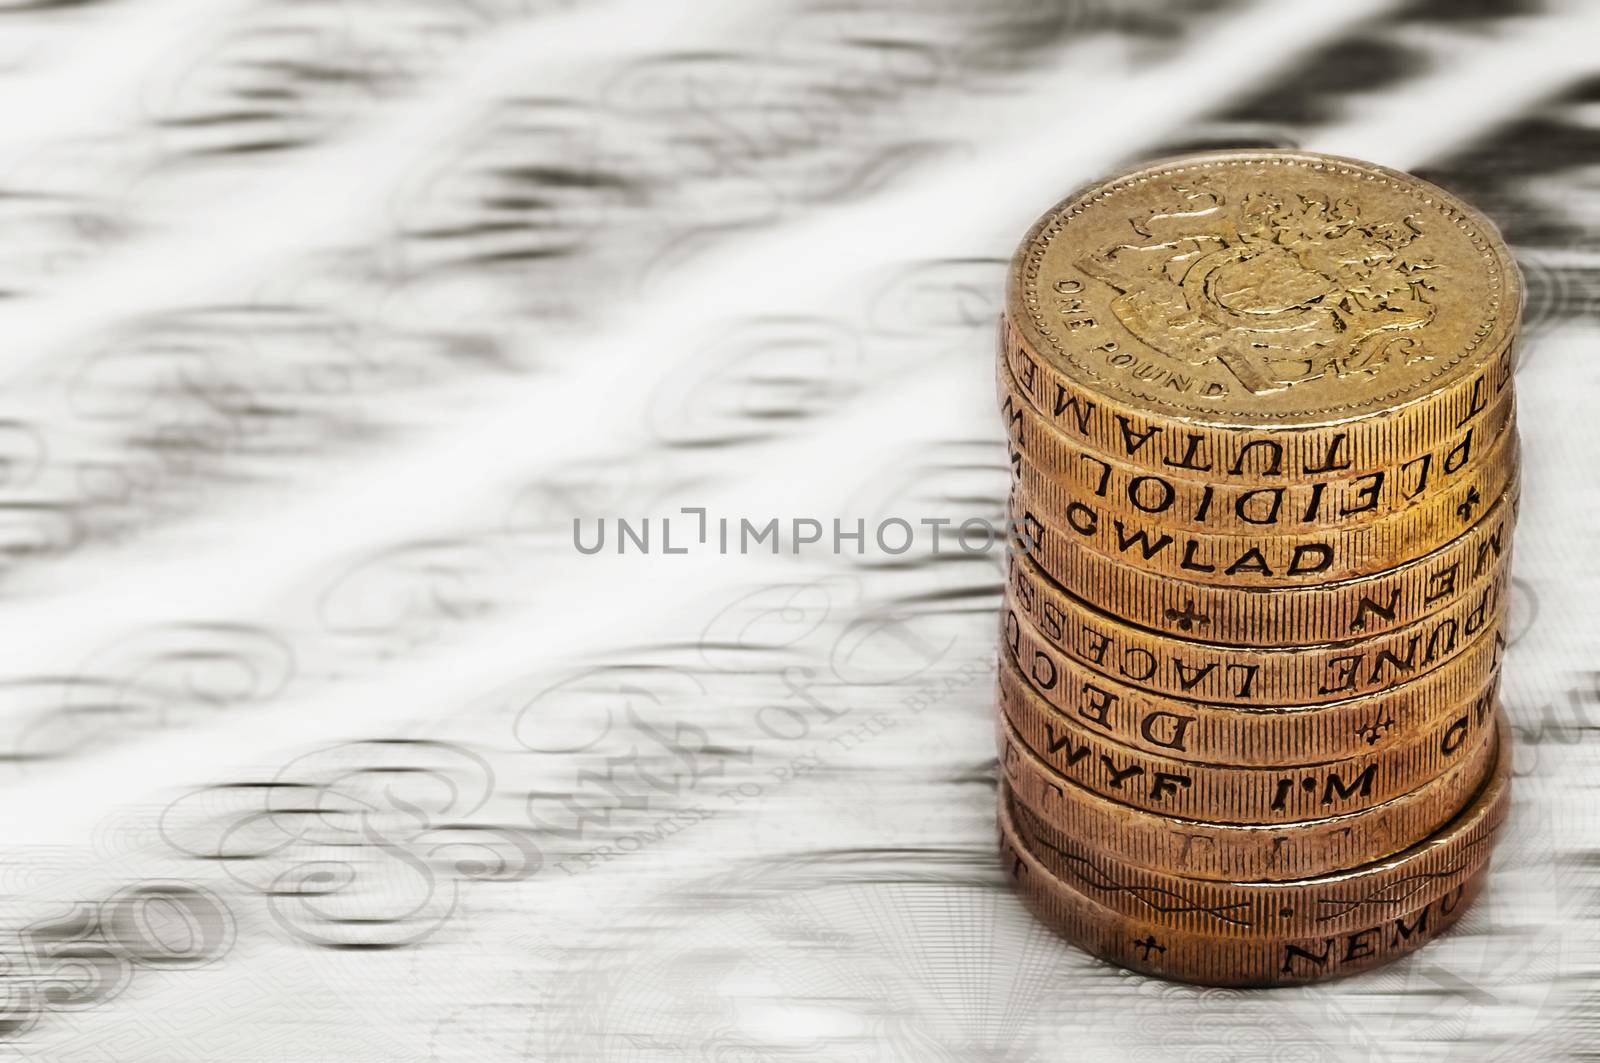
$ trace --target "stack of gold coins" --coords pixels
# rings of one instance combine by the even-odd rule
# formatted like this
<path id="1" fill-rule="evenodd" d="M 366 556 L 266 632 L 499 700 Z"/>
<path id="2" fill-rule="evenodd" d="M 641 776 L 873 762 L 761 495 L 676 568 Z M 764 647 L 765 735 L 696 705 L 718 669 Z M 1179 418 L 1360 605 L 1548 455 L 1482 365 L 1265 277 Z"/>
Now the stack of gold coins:
<path id="1" fill-rule="evenodd" d="M 1370 967 L 1419 946 L 1455 921 L 1482 886 L 1496 831 L 1507 811 L 1511 748 L 1496 706 L 1511 536 L 1519 497 L 1511 354 L 1522 298 L 1517 268 L 1491 223 L 1447 192 L 1403 173 L 1352 160 L 1298 152 L 1236 151 L 1165 160 L 1100 182 L 1054 208 L 1028 234 L 1013 264 L 1000 344 L 999 391 L 1013 465 L 1012 516 L 1021 532 L 1007 577 L 998 690 L 1001 848 L 1009 875 L 1031 910 L 1089 951 L 1128 968 L 1186 982 L 1244 986 L 1307 982 Z"/>

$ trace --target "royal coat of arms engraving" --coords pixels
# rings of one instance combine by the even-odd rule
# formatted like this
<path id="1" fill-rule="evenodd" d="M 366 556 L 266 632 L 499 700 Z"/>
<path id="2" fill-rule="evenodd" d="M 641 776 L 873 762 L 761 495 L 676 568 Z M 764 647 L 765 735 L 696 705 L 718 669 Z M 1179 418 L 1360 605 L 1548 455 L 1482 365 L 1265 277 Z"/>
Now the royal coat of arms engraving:
<path id="1" fill-rule="evenodd" d="M 1165 356 L 1196 366 L 1219 363 L 1249 392 L 1268 395 L 1311 380 L 1377 374 L 1388 366 L 1412 364 L 1433 357 L 1416 334 L 1435 318 L 1429 274 L 1439 266 L 1414 247 L 1424 233 L 1415 215 L 1379 222 L 1362 218 L 1356 202 L 1309 193 L 1282 196 L 1257 191 L 1230 202 L 1214 188 L 1193 184 L 1171 188 L 1171 198 L 1158 210 L 1128 220 L 1134 240 L 1113 244 L 1078 260 L 1077 267 L 1121 293 L 1111 303 L 1117 317 L 1138 339 Z"/>

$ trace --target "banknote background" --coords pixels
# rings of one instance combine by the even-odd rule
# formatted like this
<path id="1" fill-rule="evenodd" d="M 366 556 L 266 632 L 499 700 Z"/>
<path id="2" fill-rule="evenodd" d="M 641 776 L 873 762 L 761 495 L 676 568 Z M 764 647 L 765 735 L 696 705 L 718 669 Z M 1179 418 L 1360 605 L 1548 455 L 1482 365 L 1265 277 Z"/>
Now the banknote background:
<path id="1" fill-rule="evenodd" d="M 984 0 L 0 0 L 0 794 L 0 1058 L 74 1061 L 1275 1060 L 1574 1060 L 1600 1057 L 1600 674 L 1595 661 L 1600 373 L 1590 357 L 1600 325 L 1600 7 L 1582 0 Z M 1037 928 L 1008 893 L 994 858 L 992 680 L 1001 559 L 997 551 L 734 553 L 579 553 L 572 524 L 705 510 L 710 519 L 1001 519 L 1008 474 L 993 400 L 992 345 L 1005 257 L 1034 215 L 1082 181 L 1155 152 L 1235 144 L 1299 146 L 1362 156 L 1448 183 L 1500 221 L 1531 288 L 1519 375 L 1525 480 L 1505 702 L 1517 736 L 1517 801 L 1488 892 L 1450 937 L 1379 972 L 1314 988 L 1248 994 L 1165 985 L 1105 967 Z"/>

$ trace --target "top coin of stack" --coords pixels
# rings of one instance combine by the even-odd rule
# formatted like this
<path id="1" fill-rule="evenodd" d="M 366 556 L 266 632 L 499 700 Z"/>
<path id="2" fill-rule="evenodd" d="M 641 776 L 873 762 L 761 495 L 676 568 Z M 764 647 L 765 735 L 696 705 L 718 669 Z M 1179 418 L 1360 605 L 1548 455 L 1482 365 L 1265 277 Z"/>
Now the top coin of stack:
<path id="1" fill-rule="evenodd" d="M 1455 919 L 1478 887 L 1509 795 L 1509 751 L 1495 709 L 1508 564 L 1518 493 L 1511 353 L 1522 299 L 1519 272 L 1492 224 L 1448 193 L 1415 177 L 1354 160 L 1297 152 L 1237 151 L 1166 160 L 1106 180 L 1057 205 L 1027 235 L 1014 261 L 1000 341 L 999 394 L 1014 469 L 1011 508 L 1030 546 L 1010 564 L 1003 615 L 999 710 L 1002 845 L 1020 892 L 1039 915 L 1097 954 L 1136 969 L 1189 981 L 1243 985 L 1301 982 L 1366 968 L 1418 945 Z"/>

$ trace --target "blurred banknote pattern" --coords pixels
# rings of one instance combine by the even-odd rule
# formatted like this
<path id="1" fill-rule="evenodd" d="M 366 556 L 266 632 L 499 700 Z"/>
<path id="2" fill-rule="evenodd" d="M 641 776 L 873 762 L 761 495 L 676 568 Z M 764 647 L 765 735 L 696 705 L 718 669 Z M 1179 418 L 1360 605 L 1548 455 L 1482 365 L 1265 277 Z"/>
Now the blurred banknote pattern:
<path id="1" fill-rule="evenodd" d="M 1600 361 L 1600 4 L 1569 0 L 0 0 L 0 1059 L 52 1061 L 650 1061 L 1389 1061 L 1600 1060 L 1600 560 Z M 1164 984 L 1095 961 L 1036 924 L 1010 892 L 995 852 L 994 679 L 1009 468 L 994 399 L 994 340 L 1009 252 L 1043 207 L 1110 169 L 1167 152 L 1234 145 L 1298 147 L 1366 157 L 1452 187 L 1498 220 L 1530 287 L 1518 368 L 1524 473 L 1503 697 L 1516 742 L 1517 797 L 1487 891 L 1451 934 L 1390 966 L 1316 987 L 1250 993 Z"/>

